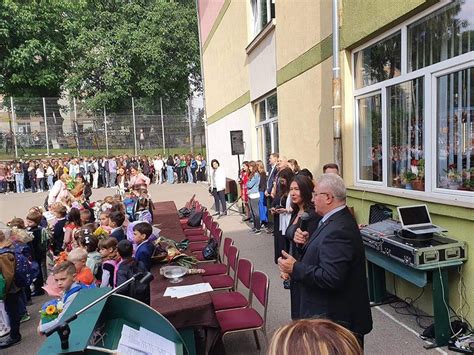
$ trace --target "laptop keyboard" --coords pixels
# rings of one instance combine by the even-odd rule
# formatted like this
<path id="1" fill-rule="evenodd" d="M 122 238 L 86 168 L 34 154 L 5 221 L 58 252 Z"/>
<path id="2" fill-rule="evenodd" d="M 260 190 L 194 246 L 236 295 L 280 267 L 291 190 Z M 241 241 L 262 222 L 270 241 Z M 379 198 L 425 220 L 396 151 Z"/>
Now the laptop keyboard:
<path id="1" fill-rule="evenodd" d="M 409 229 L 414 230 L 423 230 L 427 229 L 436 228 L 432 225 L 427 225 L 427 226 L 411 227 L 409 227 Z"/>

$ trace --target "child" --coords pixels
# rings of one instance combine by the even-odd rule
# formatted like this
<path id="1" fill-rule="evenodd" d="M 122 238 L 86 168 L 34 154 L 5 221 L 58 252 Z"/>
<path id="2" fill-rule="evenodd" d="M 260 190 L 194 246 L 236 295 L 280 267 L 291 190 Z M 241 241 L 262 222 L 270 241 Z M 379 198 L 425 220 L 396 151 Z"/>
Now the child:
<path id="1" fill-rule="evenodd" d="M 92 222 L 94 221 L 91 221 L 92 214 L 88 209 L 84 209 L 80 211 L 80 216 L 81 224 L 84 225 Z"/>
<path id="2" fill-rule="evenodd" d="M 68 260 L 74 264 L 76 270 L 76 274 L 75 281 L 87 285 L 91 285 L 94 281 L 94 277 L 91 269 L 86 266 L 87 258 L 87 251 L 81 248 L 76 248 L 71 251 L 68 255 Z"/>
<path id="3" fill-rule="evenodd" d="M 132 245 L 128 240 L 119 241 L 117 248 L 119 254 L 122 259 L 118 267 L 117 276 L 117 286 L 122 284 L 137 273 L 146 273 L 145 265 L 141 262 L 132 257 L 133 249 Z M 150 305 L 150 287 L 149 283 L 145 285 L 141 284 L 136 280 L 136 281 L 119 290 L 118 293 L 126 295 L 131 297 L 148 305 Z"/>
<path id="4" fill-rule="evenodd" d="M 123 229 L 123 225 L 125 220 L 125 214 L 121 211 L 115 211 L 110 213 L 110 227 L 112 227 L 112 230 L 110 236 L 111 237 L 115 238 L 118 242 L 124 239 L 126 239 L 125 233 Z"/>
<path id="5" fill-rule="evenodd" d="M 136 210 L 134 217 L 134 221 L 142 221 L 147 222 L 151 224 L 152 222 L 152 215 L 149 210 L 150 202 L 148 198 L 144 196 L 140 196 L 138 200 L 137 199 Z"/>
<path id="6" fill-rule="evenodd" d="M 51 209 L 57 220 L 58 221 L 54 224 L 53 231 L 52 245 L 53 253 L 56 257 L 63 250 L 63 246 L 65 233 L 66 218 L 67 212 L 66 207 L 59 202 L 55 202 L 51 207 Z"/>
<path id="7" fill-rule="evenodd" d="M 78 241 L 79 246 L 84 249 L 87 253 L 87 258 L 86 265 L 92 272 L 95 277 L 97 277 L 99 267 L 101 263 L 101 255 L 98 251 L 98 245 L 99 241 L 95 236 L 89 233 L 85 233 L 85 230 L 80 233 Z"/>
<path id="8" fill-rule="evenodd" d="M 43 239 L 43 234 L 42 229 L 39 225 L 43 216 L 39 211 L 33 211 L 27 214 L 26 223 L 28 231 L 33 234 L 33 240 L 30 245 L 32 254 L 32 259 L 37 262 L 40 267 L 38 275 L 33 283 L 35 291 L 30 296 L 39 296 L 44 294 L 44 290 L 42 288 L 46 276 L 44 273 L 46 269 L 46 262 L 47 240 L 46 241 L 46 245 Z"/>
<path id="9" fill-rule="evenodd" d="M 99 251 L 102 257 L 101 280 L 100 287 L 115 287 L 115 269 L 118 262 L 117 259 L 117 239 L 112 237 L 108 237 L 99 241 Z"/>
<path id="10" fill-rule="evenodd" d="M 65 226 L 64 245 L 64 250 L 68 251 L 68 252 L 72 250 L 76 245 L 74 245 L 75 242 L 74 237 L 75 231 L 79 229 L 81 225 L 80 211 L 76 208 L 71 208 L 68 214 L 67 221 Z"/>
<path id="11" fill-rule="evenodd" d="M 106 232 L 110 233 L 112 229 L 110 226 L 110 212 L 108 211 L 104 211 L 99 214 L 100 227 L 102 227 Z"/>
<path id="12" fill-rule="evenodd" d="M 62 295 L 63 308 L 62 311 L 57 318 L 49 322 L 42 324 L 40 323 L 38 327 L 38 332 L 41 336 L 47 331 L 58 324 L 61 320 L 62 315 L 64 315 L 68 307 L 70 306 L 80 290 L 86 287 L 79 283 L 75 282 L 76 272 L 73 262 L 65 261 L 55 267 L 53 271 L 54 278 L 60 291 L 61 291 Z"/>
<path id="13" fill-rule="evenodd" d="M 0 349 L 4 349 L 16 344 L 21 341 L 20 326 L 20 321 L 21 317 L 20 310 L 20 302 L 22 289 L 17 287 L 14 282 L 15 266 L 15 256 L 11 253 L 6 253 L 0 256 L 0 273 L 3 277 L 5 281 L 6 294 L 5 295 L 5 308 L 10 324 L 10 334 L 7 338 L 0 341 Z M 3 231 L 0 231 L 0 249 L 12 249 L 13 247 L 11 240 L 7 239 Z"/>
<path id="14" fill-rule="evenodd" d="M 137 246 L 135 254 L 135 260 L 143 262 L 148 272 L 151 268 L 151 259 L 153 254 L 154 248 L 152 244 L 148 242 L 148 239 L 152 233 L 152 226 L 146 222 L 142 222 L 137 224 L 133 227 L 134 237 L 134 242 Z"/>

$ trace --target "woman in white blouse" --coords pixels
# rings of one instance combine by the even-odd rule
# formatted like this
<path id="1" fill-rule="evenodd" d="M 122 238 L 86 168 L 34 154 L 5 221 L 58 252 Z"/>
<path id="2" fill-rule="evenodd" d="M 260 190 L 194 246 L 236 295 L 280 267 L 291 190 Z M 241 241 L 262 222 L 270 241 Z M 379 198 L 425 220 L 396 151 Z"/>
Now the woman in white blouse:
<path id="1" fill-rule="evenodd" d="M 226 208 L 225 194 L 226 182 L 226 178 L 224 169 L 220 167 L 219 163 L 215 158 L 211 162 L 212 172 L 211 170 L 210 192 L 213 194 L 215 202 L 215 215 L 227 215 Z"/>

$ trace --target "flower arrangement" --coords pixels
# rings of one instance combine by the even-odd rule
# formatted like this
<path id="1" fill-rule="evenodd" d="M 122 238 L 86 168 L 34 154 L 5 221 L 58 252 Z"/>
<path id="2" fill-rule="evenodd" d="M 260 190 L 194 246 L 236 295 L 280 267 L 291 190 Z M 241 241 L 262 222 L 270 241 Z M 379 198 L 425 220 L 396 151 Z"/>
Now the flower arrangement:
<path id="1" fill-rule="evenodd" d="M 199 261 L 194 257 L 181 252 L 184 248 L 179 247 L 184 247 L 183 243 L 178 243 L 175 241 L 164 237 L 160 237 L 154 242 L 155 250 L 153 256 L 155 260 L 163 261 L 165 260 L 169 263 L 174 263 L 180 266 L 191 268 Z"/>
<path id="2" fill-rule="evenodd" d="M 55 300 L 57 299 L 46 302 L 43 306 L 40 311 L 40 315 L 41 323 L 43 324 L 47 323 L 56 319 L 62 311 L 64 306 L 63 302 L 60 300 Z"/>
<path id="3" fill-rule="evenodd" d="M 458 172 L 455 164 L 449 164 L 447 169 L 442 170 L 447 174 L 447 177 L 448 181 L 453 182 L 460 182 L 461 180 L 461 173 Z"/>
<path id="4" fill-rule="evenodd" d="M 101 226 L 99 226 L 92 234 L 100 240 L 109 236 L 109 233 Z"/>

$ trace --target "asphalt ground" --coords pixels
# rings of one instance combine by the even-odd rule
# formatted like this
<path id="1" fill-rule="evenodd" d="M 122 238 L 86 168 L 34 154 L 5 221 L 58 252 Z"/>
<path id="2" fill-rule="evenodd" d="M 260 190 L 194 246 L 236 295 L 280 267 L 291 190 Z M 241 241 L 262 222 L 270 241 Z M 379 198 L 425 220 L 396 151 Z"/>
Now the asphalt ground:
<path id="1" fill-rule="evenodd" d="M 233 238 L 235 243 L 240 250 L 240 256 L 252 260 L 255 269 L 265 272 L 269 276 L 270 282 L 269 301 L 266 328 L 269 339 L 277 327 L 290 322 L 290 308 L 289 291 L 283 288 L 278 269 L 273 260 L 273 235 L 263 233 L 257 236 L 249 233 L 249 227 L 238 212 L 229 211 L 229 215 L 218 220 L 225 236 Z M 443 354 L 452 353 L 446 347 L 428 350 L 423 347 L 426 343 L 417 335 L 423 330 L 417 324 L 414 316 L 400 315 L 390 304 L 371 308 L 374 322 L 374 329 L 365 338 L 365 353 L 377 355 L 382 354 Z M 203 184 L 178 184 L 172 185 L 166 184 L 158 185 L 152 184 L 149 189 L 154 202 L 174 200 L 179 210 L 195 192 L 197 198 L 204 206 L 211 207 L 214 199 L 208 194 L 207 185 Z M 46 296 L 33 298 L 33 305 L 27 307 L 32 320 L 21 324 L 22 342 L 8 349 L 0 350 L 1 355 L 23 355 L 36 353 L 45 339 L 36 334 L 36 329 L 39 319 L 39 308 L 49 298 Z M 5 222 L 14 217 L 25 217 L 29 208 L 36 205 L 43 205 L 46 193 L 34 193 L 27 192 L 23 194 L 0 195 L 0 221 Z M 227 354 L 263 354 L 265 350 L 257 350 L 253 336 L 250 332 L 226 336 L 224 340 Z M 92 200 L 98 200 L 115 193 L 113 189 L 98 189 L 93 191 Z M 428 324 L 432 321 L 428 318 L 424 318 L 422 324 Z M 259 337 L 263 344 L 263 336 Z"/>

